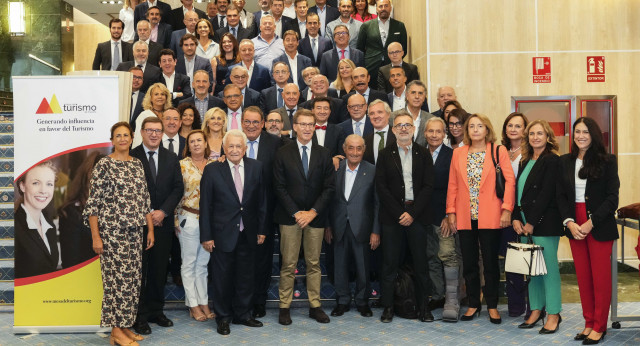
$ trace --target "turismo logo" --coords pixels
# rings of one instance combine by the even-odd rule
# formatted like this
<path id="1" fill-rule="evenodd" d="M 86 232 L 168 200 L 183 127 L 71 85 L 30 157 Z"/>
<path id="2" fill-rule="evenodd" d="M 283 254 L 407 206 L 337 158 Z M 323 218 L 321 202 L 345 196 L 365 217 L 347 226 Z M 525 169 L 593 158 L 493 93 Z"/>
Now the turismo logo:
<path id="1" fill-rule="evenodd" d="M 43 98 L 36 112 L 36 114 L 62 114 L 62 110 L 55 94 L 53 94 L 50 102 L 45 98 Z"/>

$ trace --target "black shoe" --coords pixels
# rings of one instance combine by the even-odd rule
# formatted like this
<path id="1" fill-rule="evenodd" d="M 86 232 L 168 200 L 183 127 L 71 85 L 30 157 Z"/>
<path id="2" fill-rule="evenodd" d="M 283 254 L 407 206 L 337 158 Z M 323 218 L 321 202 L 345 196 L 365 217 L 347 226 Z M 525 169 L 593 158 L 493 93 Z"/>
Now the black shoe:
<path id="1" fill-rule="evenodd" d="M 349 306 L 347 305 L 341 304 L 337 304 L 337 306 L 330 312 L 331 316 L 341 316 L 346 312 L 350 310 Z"/>
<path id="2" fill-rule="evenodd" d="M 431 300 L 428 304 L 428 306 L 429 310 L 433 310 L 440 309 L 444 308 L 445 299 L 443 298 L 436 300 Z"/>
<path id="3" fill-rule="evenodd" d="M 430 310 L 427 308 L 425 309 L 423 309 L 419 316 L 419 320 L 422 322 L 432 322 L 434 321 L 434 317 Z"/>
<path id="4" fill-rule="evenodd" d="M 606 329 L 602 334 L 599 340 L 590 339 L 589 337 L 584 337 L 586 338 L 582 341 L 582 345 L 593 345 L 597 344 L 601 341 L 603 341 L 606 335 Z"/>
<path id="5" fill-rule="evenodd" d="M 244 325 L 250 327 L 262 327 L 263 325 L 263 323 L 259 321 L 252 318 L 244 320 L 233 320 L 232 323 L 235 324 L 239 324 Z"/>
<path id="6" fill-rule="evenodd" d="M 538 322 L 542 320 L 542 322 L 544 317 L 543 316 L 541 312 L 537 320 L 532 323 L 526 323 L 526 321 L 517 326 L 519 327 L 517 328 L 524 329 L 532 329 Z"/>
<path id="7" fill-rule="evenodd" d="M 588 334 L 586 334 L 578 333 L 574 338 L 575 341 L 580 341 L 585 340 L 588 336 Z"/>
<path id="8" fill-rule="evenodd" d="M 280 308 L 279 311 L 279 316 L 278 323 L 282 325 L 288 325 L 292 324 L 292 321 L 290 315 L 290 309 L 288 308 Z"/>
<path id="9" fill-rule="evenodd" d="M 266 316 L 266 312 L 265 305 L 263 304 L 255 304 L 254 307 L 252 314 L 252 315 L 255 319 L 256 317 L 258 318 Z"/>
<path id="10" fill-rule="evenodd" d="M 562 317 L 559 315 L 558 314 L 559 317 L 556 328 L 554 330 L 550 330 L 543 327 L 540 329 L 539 334 L 552 334 L 558 331 L 560 323 L 562 322 Z"/>
<path id="11" fill-rule="evenodd" d="M 373 300 L 372 304 L 371 302 L 371 307 L 374 308 L 383 308 L 383 306 L 381 304 L 380 299 L 376 299 L 378 300 Z"/>
<path id="12" fill-rule="evenodd" d="M 381 322 L 385 323 L 389 323 L 392 322 L 394 315 L 394 313 L 393 308 L 389 307 L 385 307 L 381 316 Z"/>
<path id="13" fill-rule="evenodd" d="M 172 321 L 165 316 L 164 314 L 161 314 L 156 317 L 147 321 L 154 323 L 155 323 L 162 327 L 171 327 L 174 325 Z"/>
<path id="14" fill-rule="evenodd" d="M 152 333 L 151 329 L 149 325 L 146 321 L 136 321 L 133 326 L 134 330 L 137 334 L 146 335 L 148 335 Z"/>
<path id="15" fill-rule="evenodd" d="M 373 316 L 372 311 L 368 305 L 362 305 L 364 306 L 359 306 L 357 307 L 357 311 L 364 317 L 371 317 Z"/>
<path id="16" fill-rule="evenodd" d="M 322 323 L 329 323 L 330 321 L 329 317 L 326 314 L 322 309 L 321 307 L 317 307 L 315 308 L 310 308 L 309 311 L 309 317 L 316 320 L 317 322 Z"/>
<path id="17" fill-rule="evenodd" d="M 228 321 L 221 321 L 217 323 L 217 332 L 222 335 L 228 335 L 230 334 L 230 330 L 229 323 Z"/>
<path id="18" fill-rule="evenodd" d="M 478 307 L 475 312 L 471 315 L 464 315 L 460 316 L 460 321 L 470 321 L 479 316 L 481 309 L 481 307 Z"/>

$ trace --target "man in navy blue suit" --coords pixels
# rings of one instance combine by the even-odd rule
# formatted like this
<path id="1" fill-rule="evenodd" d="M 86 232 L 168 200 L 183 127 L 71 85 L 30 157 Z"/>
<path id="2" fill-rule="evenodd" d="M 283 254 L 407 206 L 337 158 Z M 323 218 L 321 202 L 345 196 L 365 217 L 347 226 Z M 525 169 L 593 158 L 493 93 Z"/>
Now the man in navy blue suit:
<path id="1" fill-rule="evenodd" d="M 133 77 L 132 84 L 132 98 L 130 114 L 130 119 L 129 123 L 133 131 L 135 131 L 135 122 L 139 114 L 143 111 L 142 104 L 142 100 L 144 99 L 145 93 L 139 90 L 143 84 L 143 72 L 140 67 L 134 66 L 129 69 L 129 72 L 131 72 Z"/>
<path id="2" fill-rule="evenodd" d="M 261 91 L 272 86 L 270 72 L 270 68 L 259 64 L 255 62 L 255 47 L 253 41 L 248 39 L 244 39 L 239 42 L 239 54 L 241 58 L 241 62 L 235 65 L 229 66 L 228 71 L 226 84 L 231 83 L 230 77 L 231 71 L 235 66 L 240 65 L 246 68 L 249 72 L 250 79 L 248 83 L 249 88 L 257 91 Z"/>
<path id="3" fill-rule="evenodd" d="M 183 22 L 185 23 L 185 28 L 173 31 L 171 35 L 170 45 L 169 48 L 173 50 L 178 56 L 180 53 L 180 49 L 182 45 L 181 40 L 185 34 L 189 34 L 196 35 L 196 26 L 199 19 L 198 15 L 192 11 L 188 11 L 184 16 Z"/>
<path id="4" fill-rule="evenodd" d="M 337 74 L 338 64 L 341 59 L 350 59 L 358 67 L 364 66 L 364 53 L 356 48 L 352 48 L 349 44 L 349 30 L 347 26 L 342 24 L 340 24 L 335 27 L 333 32 L 335 45 L 335 49 L 331 49 L 323 54 L 320 65 L 320 70 L 322 74 L 326 75 L 331 82 L 335 81 Z"/>
<path id="5" fill-rule="evenodd" d="M 158 0 L 154 1 L 152 0 L 148 0 L 140 3 L 134 8 L 134 25 L 136 25 L 139 20 L 145 19 L 147 15 L 147 11 L 151 8 L 155 7 L 161 12 L 160 14 L 162 17 L 162 22 L 168 24 L 169 22 L 169 17 L 171 10 L 171 6 L 164 2 Z"/>
<path id="6" fill-rule="evenodd" d="M 352 134 L 357 134 L 363 137 L 365 137 L 373 132 L 373 127 L 366 114 L 367 112 L 367 104 L 364 97 L 357 93 L 349 96 L 346 103 L 350 119 L 346 120 L 338 125 L 343 128 L 345 136 Z"/>
<path id="7" fill-rule="evenodd" d="M 265 187 L 267 183 L 263 179 L 261 162 L 244 156 L 247 148 L 247 136 L 240 130 L 231 130 L 222 139 L 227 162 L 215 162 L 206 166 L 201 180 L 200 215 L 200 235 L 202 246 L 211 253 L 212 274 L 216 279 L 212 281 L 213 307 L 216 314 L 217 332 L 222 335 L 228 335 L 230 331 L 229 323 L 240 324 L 250 327 L 263 327 L 262 323 L 254 319 L 251 314 L 255 275 L 255 255 L 258 245 L 263 243 L 265 239 L 266 196 Z"/>
<path id="8" fill-rule="evenodd" d="M 199 70 L 205 70 L 209 75 L 210 84 L 214 84 L 212 69 L 210 61 L 207 59 L 196 55 L 196 48 L 198 44 L 196 37 L 194 35 L 186 34 L 180 39 L 180 44 L 183 54 L 177 53 L 177 62 L 175 71 L 188 76 L 191 84 L 192 82 L 194 73 Z"/>
<path id="9" fill-rule="evenodd" d="M 340 13 L 336 7 L 328 6 L 327 4 L 327 0 L 315 0 L 316 5 L 309 8 L 308 12 L 309 14 L 314 13 L 319 16 L 320 26 L 320 35 L 324 37 L 325 33 L 326 25 L 331 22 L 340 17 Z"/>
<path id="10" fill-rule="evenodd" d="M 290 75 L 289 82 L 297 84 L 300 90 L 304 89 L 306 86 L 301 72 L 306 68 L 312 66 L 312 62 L 311 59 L 298 53 L 298 34 L 292 30 L 288 30 L 284 35 L 283 42 L 285 50 L 285 53 L 273 61 L 274 63 L 280 61 L 285 62 L 289 67 L 291 73 Z"/>
<path id="11" fill-rule="evenodd" d="M 164 147 L 177 156 L 181 161 L 186 139 L 178 134 L 182 123 L 180 114 L 176 108 L 172 107 L 163 112 L 162 120 L 164 129 L 162 139 L 162 146 Z"/>
<path id="12" fill-rule="evenodd" d="M 314 13 L 310 13 L 307 17 L 307 22 L 306 26 L 307 30 L 307 36 L 299 41 L 298 52 L 301 54 L 310 58 L 314 67 L 319 67 L 323 53 L 333 48 L 332 42 L 328 39 L 319 34 L 320 23 L 318 15 Z"/>

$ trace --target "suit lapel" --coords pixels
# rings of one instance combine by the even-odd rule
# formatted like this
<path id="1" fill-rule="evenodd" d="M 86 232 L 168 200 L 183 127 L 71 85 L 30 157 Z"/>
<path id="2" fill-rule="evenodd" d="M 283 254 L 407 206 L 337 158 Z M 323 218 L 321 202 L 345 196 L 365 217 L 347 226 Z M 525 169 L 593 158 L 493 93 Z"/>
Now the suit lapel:
<path id="1" fill-rule="evenodd" d="M 226 185 L 232 190 L 232 194 L 235 196 L 237 201 L 241 202 L 235 188 L 235 183 L 231 174 L 231 170 L 228 164 L 224 163 L 222 163 L 221 167 L 223 179 L 225 180 L 227 184 Z M 245 165 L 245 183 L 246 181 L 247 175 L 246 164 Z M 243 187 L 243 193 L 244 191 L 244 185 Z"/>
<path id="2" fill-rule="evenodd" d="M 338 190 L 337 192 L 340 197 L 339 198 L 344 201 L 346 200 L 344 195 L 346 183 L 345 177 L 347 165 L 345 161 L 344 165 L 344 169 L 341 168 L 336 172 L 337 176 L 337 186 Z"/>
<path id="3" fill-rule="evenodd" d="M 382 40 L 379 28 L 379 20 L 372 20 L 370 21 L 372 24 L 374 33 L 374 37 L 377 37 L 379 41 L 377 41 L 381 44 L 379 45 L 384 48 L 385 46 L 382 41 Z M 390 35 L 388 32 L 387 37 L 387 41 L 389 41 L 389 37 Z M 389 31 L 391 31 L 391 24 L 390 22 Z"/>
<path id="4" fill-rule="evenodd" d="M 493 167 L 492 152 L 491 143 L 488 143 L 486 146 L 485 156 L 484 160 L 482 173 L 481 177 L 480 188 L 481 188 L 488 178 L 488 173 L 491 167 Z M 494 153 L 494 157 L 497 161 L 498 160 L 497 153 Z M 494 147 L 493 150 L 496 151 L 497 146 L 494 143 Z M 495 167 L 494 166 L 493 171 L 495 171 Z"/>
<path id="5" fill-rule="evenodd" d="M 544 165 L 543 157 L 540 157 L 536 163 L 534 163 L 534 165 L 528 175 L 527 179 L 523 188 L 522 196 L 524 196 L 528 190 L 532 187 L 534 182 L 535 182 L 535 179 Z M 520 175 L 525 166 L 523 165 L 519 171 L 519 175 Z"/>
<path id="6" fill-rule="evenodd" d="M 354 197 L 360 190 L 360 186 L 362 185 L 366 172 L 364 172 L 364 169 L 361 164 L 358 169 L 349 197 L 349 200 L 352 200 Z"/>
<path id="7" fill-rule="evenodd" d="M 464 182 L 467 189 L 468 191 L 469 187 L 467 176 L 467 169 L 466 167 L 468 159 L 469 150 L 470 146 L 466 145 L 462 147 L 461 146 L 460 152 L 461 156 L 458 162 L 459 167 L 458 168 L 459 171 L 462 176 Z"/>
<path id="8" fill-rule="evenodd" d="M 399 154 L 399 149 L 397 146 L 393 148 L 392 153 L 392 157 L 394 161 L 396 169 L 398 169 L 400 176 L 402 177 L 403 172 L 402 171 L 402 165 Z"/>

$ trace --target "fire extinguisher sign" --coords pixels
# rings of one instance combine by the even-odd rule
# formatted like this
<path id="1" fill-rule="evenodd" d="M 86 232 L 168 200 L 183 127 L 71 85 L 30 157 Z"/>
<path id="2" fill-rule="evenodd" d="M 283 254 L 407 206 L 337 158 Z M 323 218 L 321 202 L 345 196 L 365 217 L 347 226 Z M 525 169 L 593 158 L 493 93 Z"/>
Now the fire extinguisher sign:
<path id="1" fill-rule="evenodd" d="M 550 57 L 532 57 L 533 69 L 533 83 L 551 83 L 551 68 Z"/>
<path id="2" fill-rule="evenodd" d="M 605 82 L 605 56 L 587 56 L 587 82 Z"/>

